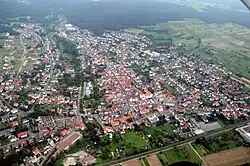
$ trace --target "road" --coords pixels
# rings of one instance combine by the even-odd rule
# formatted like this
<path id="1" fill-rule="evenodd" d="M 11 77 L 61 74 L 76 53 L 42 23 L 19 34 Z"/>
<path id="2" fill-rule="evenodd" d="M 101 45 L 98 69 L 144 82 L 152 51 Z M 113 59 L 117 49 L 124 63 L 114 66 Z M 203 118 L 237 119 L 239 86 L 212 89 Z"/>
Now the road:
<path id="1" fill-rule="evenodd" d="M 228 127 L 213 131 L 197 136 L 187 139 L 186 140 L 173 143 L 160 148 L 158 148 L 145 152 L 134 155 L 133 156 L 125 157 L 121 159 L 113 160 L 109 162 L 101 164 L 98 165 L 101 166 L 112 166 L 110 165 L 117 166 L 121 163 L 124 162 L 131 160 L 138 159 L 143 157 L 147 157 L 148 155 L 157 153 L 163 151 L 165 151 L 172 148 L 176 146 L 181 146 L 185 144 L 194 142 L 197 138 L 208 137 L 209 137 L 222 133 L 226 132 L 239 127 L 246 125 L 250 122 L 250 120 L 242 122 L 232 125 L 228 126 Z"/>

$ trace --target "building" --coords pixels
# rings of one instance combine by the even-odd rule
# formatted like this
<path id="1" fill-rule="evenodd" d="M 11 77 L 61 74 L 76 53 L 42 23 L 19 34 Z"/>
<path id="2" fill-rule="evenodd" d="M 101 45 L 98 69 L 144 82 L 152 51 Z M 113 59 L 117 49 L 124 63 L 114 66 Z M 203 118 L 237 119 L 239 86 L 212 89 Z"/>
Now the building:
<path id="1" fill-rule="evenodd" d="M 20 139 L 28 137 L 28 132 L 26 131 L 22 132 L 21 132 L 17 134 L 17 137 Z"/>
<path id="2" fill-rule="evenodd" d="M 247 143 L 250 143 L 250 124 L 247 125 L 236 129 L 236 131 L 240 132 L 239 133 L 244 139 Z"/>
<path id="3" fill-rule="evenodd" d="M 148 119 L 151 124 L 156 123 L 159 121 L 159 118 L 154 114 L 150 116 L 149 115 Z"/>
<path id="4" fill-rule="evenodd" d="M 78 133 L 74 133 L 70 135 L 65 139 L 58 144 L 59 148 L 63 150 L 67 150 L 70 146 L 71 145 L 75 143 L 75 142 L 81 138 L 81 135 Z"/>

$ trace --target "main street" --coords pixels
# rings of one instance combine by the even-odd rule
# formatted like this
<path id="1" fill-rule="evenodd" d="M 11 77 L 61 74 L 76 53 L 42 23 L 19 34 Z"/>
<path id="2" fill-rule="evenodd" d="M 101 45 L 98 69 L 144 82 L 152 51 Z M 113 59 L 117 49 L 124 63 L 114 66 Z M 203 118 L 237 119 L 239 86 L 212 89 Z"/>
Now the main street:
<path id="1" fill-rule="evenodd" d="M 183 141 L 176 142 L 162 147 L 158 148 L 145 152 L 137 154 L 132 156 L 121 158 L 122 159 L 113 160 L 109 162 L 101 164 L 98 165 L 101 166 L 112 166 L 110 165 L 116 166 L 120 165 L 120 163 L 126 162 L 130 160 L 139 159 L 145 157 L 149 156 L 148 155 L 157 153 L 161 152 L 166 151 L 173 148 L 173 147 L 185 145 L 184 144 L 195 142 L 196 139 L 204 137 L 211 137 L 216 135 L 222 133 L 232 130 L 236 128 L 241 127 L 250 123 L 250 120 L 247 120 L 247 121 L 236 123 L 238 124 L 233 124 L 228 126 L 228 127 L 217 130 L 216 130 L 203 134 L 187 139 Z"/>

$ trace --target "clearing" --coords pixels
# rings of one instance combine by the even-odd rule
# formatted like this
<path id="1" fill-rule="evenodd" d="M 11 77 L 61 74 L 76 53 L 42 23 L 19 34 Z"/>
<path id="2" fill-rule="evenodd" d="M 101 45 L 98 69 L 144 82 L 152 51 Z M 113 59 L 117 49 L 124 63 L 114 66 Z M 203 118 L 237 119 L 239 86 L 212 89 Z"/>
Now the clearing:
<path id="1" fill-rule="evenodd" d="M 220 166 L 237 165 L 241 165 L 250 162 L 250 148 L 243 147 L 239 147 L 237 148 L 236 148 L 228 150 L 213 154 L 203 157 L 203 158 L 208 166 Z"/>

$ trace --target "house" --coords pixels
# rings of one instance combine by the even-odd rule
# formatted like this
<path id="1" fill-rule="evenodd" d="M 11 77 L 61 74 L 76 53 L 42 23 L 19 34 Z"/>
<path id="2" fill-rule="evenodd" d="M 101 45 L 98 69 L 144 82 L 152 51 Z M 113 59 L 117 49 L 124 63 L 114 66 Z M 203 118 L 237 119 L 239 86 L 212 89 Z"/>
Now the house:
<path id="1" fill-rule="evenodd" d="M 64 129 L 66 130 L 63 130 L 59 133 L 63 136 L 64 136 L 68 134 L 68 130 Z"/>
<path id="2" fill-rule="evenodd" d="M 40 154 L 40 152 L 38 148 L 39 147 L 35 147 L 32 151 L 33 154 L 35 155 Z"/>
<path id="3" fill-rule="evenodd" d="M 20 139 L 28 137 L 28 132 L 26 131 L 22 132 L 21 132 L 17 134 L 17 137 Z"/>
<path id="4" fill-rule="evenodd" d="M 77 118 L 79 119 L 76 119 L 76 127 L 75 125 L 76 130 L 84 130 L 86 127 L 84 123 L 83 123 L 81 118 Z"/>

